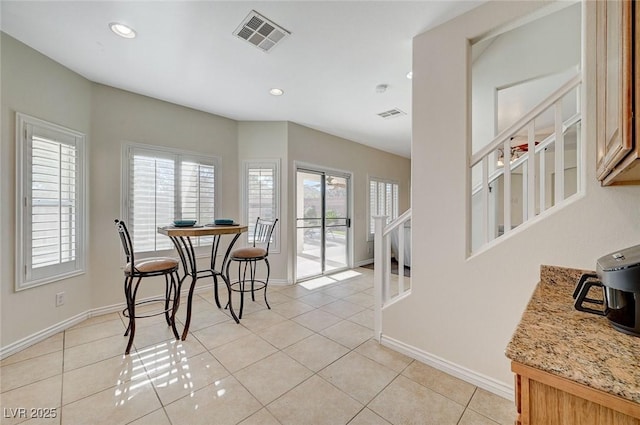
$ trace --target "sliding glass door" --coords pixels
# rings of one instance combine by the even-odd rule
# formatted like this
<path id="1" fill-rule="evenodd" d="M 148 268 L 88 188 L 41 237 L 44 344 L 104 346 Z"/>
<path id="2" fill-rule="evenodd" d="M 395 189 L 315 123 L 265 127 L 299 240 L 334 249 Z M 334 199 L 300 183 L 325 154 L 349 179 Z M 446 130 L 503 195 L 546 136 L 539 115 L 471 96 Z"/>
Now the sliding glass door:
<path id="1" fill-rule="evenodd" d="M 350 175 L 298 168 L 296 175 L 297 194 L 296 205 L 297 246 L 296 267 L 296 280 L 319 276 L 348 268 L 349 264 L 350 232 L 349 202 L 350 190 Z"/>

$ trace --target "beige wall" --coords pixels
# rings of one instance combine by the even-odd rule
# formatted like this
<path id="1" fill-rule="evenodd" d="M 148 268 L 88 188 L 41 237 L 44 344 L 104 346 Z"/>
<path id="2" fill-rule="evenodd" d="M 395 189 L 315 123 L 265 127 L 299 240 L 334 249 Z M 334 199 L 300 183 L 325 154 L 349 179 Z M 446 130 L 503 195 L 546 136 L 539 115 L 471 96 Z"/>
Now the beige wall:
<path id="1" fill-rule="evenodd" d="M 354 198 L 353 202 L 354 208 L 352 220 L 354 228 L 354 266 L 373 258 L 373 242 L 367 242 L 368 209 L 369 177 L 375 177 L 393 180 L 399 182 L 399 208 L 401 213 L 410 207 L 410 183 L 411 161 L 406 158 L 391 154 L 343 139 L 296 124 L 290 122 L 288 135 L 289 145 L 288 155 L 290 164 L 289 181 L 289 194 L 295 193 L 295 161 L 353 173 L 352 184 Z M 289 208 L 290 217 L 295 217 L 295 201 L 292 196 Z M 295 246 L 293 226 L 290 233 L 289 245 Z M 295 222 L 290 224 L 295 227 Z"/>
<path id="2" fill-rule="evenodd" d="M 87 260 L 87 273 L 76 277 L 29 289 L 15 292 L 15 261 L 16 197 L 15 161 L 16 155 L 15 128 L 16 112 L 20 112 L 82 132 L 87 135 L 87 157 L 92 154 L 93 142 L 90 135 L 91 83 L 5 34 L 0 33 L 2 58 L 1 67 L 1 118 L 2 123 L 1 144 L 1 191 L 2 207 L 0 211 L 0 305 L 2 317 L 0 345 L 2 346 L 54 325 L 68 318 L 85 311 L 91 307 L 91 264 Z M 63 291 L 66 296 L 66 303 L 60 307 L 55 307 L 55 293 Z M 88 225 L 93 224 L 89 216 Z M 93 210 L 89 204 L 89 214 Z"/>
<path id="3" fill-rule="evenodd" d="M 504 350 L 539 279 L 539 266 L 544 264 L 593 269 L 597 258 L 611 251 L 640 243 L 640 187 L 601 187 L 595 177 L 595 104 L 593 2 L 587 2 L 586 79 L 583 95 L 586 100 L 586 113 L 583 118 L 583 134 L 586 139 L 586 182 L 584 196 L 562 209 L 529 226 L 525 226 L 492 249 L 467 259 L 466 238 L 468 178 L 467 163 L 470 131 L 469 122 L 468 40 L 524 15 L 547 3 L 507 2 L 489 2 L 468 13 L 414 39 L 413 76 L 413 157 L 416 162 L 411 179 L 429 187 L 429 191 L 415 190 L 413 194 L 413 256 L 422 260 L 414 262 L 412 269 L 413 292 L 410 297 L 394 305 L 384 312 L 383 333 L 432 358 L 446 359 L 445 362 L 484 380 L 484 385 L 512 389 L 513 381 Z M 440 207 L 434 207 L 434 198 Z"/>

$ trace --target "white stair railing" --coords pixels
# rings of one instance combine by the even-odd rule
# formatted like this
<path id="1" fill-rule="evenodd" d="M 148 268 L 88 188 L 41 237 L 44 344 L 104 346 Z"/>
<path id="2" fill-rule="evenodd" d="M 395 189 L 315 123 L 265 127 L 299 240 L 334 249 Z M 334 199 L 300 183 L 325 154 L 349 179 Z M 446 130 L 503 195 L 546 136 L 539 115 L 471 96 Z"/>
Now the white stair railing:
<path id="1" fill-rule="evenodd" d="M 387 306 L 408 295 L 411 289 L 411 279 L 404 276 L 405 261 L 405 225 L 411 218 L 411 208 L 387 225 L 387 216 L 375 216 L 374 247 L 374 331 L 376 339 L 380 342 L 382 331 L 382 310 Z M 391 281 L 391 235 L 395 230 L 398 234 L 398 252 L 395 253 L 398 264 L 397 286 L 392 288 Z"/>
<path id="2" fill-rule="evenodd" d="M 499 236 L 494 222 L 500 206 L 496 205 L 493 217 L 490 199 L 490 194 L 496 182 L 502 177 L 503 209 L 503 234 L 507 234 L 514 227 L 512 221 L 512 176 L 519 166 L 522 170 L 522 224 L 545 210 L 562 202 L 565 198 L 565 133 L 574 126 L 578 129 L 581 122 L 579 87 L 583 78 L 578 74 L 523 116 L 515 123 L 503 131 L 492 141 L 470 157 L 469 163 L 472 179 L 481 181 L 472 183 L 469 202 L 473 205 L 475 196 L 480 196 L 480 222 L 474 222 L 471 226 L 478 226 L 480 234 L 480 246 L 484 245 Z M 553 132 L 541 141 L 536 140 L 535 120 L 552 111 L 554 119 Z M 563 121 L 563 98 L 577 88 L 576 92 L 576 112 Z M 553 174 L 553 205 L 547 206 L 545 188 L 547 175 L 550 170 Z M 512 139 L 526 131 L 527 144 L 521 146 L 517 157 L 510 156 L 514 150 Z M 554 161 L 553 168 L 547 169 L 544 152 L 551 147 L 554 151 Z M 580 151 L 580 142 L 576 146 L 579 165 Z M 480 165 L 480 172 L 475 174 L 473 168 Z"/>

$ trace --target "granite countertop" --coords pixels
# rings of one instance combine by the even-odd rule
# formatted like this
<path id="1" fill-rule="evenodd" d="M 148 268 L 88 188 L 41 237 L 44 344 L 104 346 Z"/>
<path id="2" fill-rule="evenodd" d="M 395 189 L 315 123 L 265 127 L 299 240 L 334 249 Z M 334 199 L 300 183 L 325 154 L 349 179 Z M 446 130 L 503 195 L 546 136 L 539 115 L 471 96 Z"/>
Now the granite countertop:
<path id="1" fill-rule="evenodd" d="M 640 403 L 640 337 L 626 335 L 614 329 L 605 317 L 574 310 L 572 294 L 579 278 L 586 271 L 548 266 L 541 266 L 541 279 L 506 350 L 506 356 L 514 361 L 635 402 Z M 592 298 L 597 288 L 590 292 Z"/>

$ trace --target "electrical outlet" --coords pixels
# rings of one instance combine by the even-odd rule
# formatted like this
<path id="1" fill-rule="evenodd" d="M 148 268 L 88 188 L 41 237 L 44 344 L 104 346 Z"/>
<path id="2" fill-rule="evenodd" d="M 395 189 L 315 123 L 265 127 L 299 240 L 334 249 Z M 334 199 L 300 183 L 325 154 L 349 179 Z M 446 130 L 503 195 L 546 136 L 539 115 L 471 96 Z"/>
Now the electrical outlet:
<path id="1" fill-rule="evenodd" d="M 60 292 L 56 294 L 56 307 L 62 306 L 64 304 L 65 300 L 65 294 L 64 292 Z"/>

